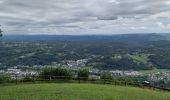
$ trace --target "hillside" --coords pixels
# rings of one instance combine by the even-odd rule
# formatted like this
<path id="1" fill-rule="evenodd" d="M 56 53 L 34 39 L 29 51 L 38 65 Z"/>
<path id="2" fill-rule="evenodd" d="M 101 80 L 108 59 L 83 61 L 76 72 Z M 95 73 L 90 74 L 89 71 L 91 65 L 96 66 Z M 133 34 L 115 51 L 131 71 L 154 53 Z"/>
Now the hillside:
<path id="1" fill-rule="evenodd" d="M 145 89 L 136 88 L 132 87 L 124 87 L 118 86 L 104 85 L 84 84 L 56 84 L 52 83 L 48 84 L 44 83 L 46 84 L 34 84 L 24 85 L 8 86 L 0 87 L 0 100 L 169 100 L 170 96 L 170 93 L 161 91 L 156 91 Z"/>
<path id="2" fill-rule="evenodd" d="M 45 66 L 46 65 L 53 65 L 57 64 L 65 66 L 68 62 L 73 61 L 84 59 L 89 60 L 82 65 L 100 69 L 104 69 L 108 70 L 112 69 L 127 70 L 145 70 L 157 68 L 158 69 L 170 69 L 170 42 L 167 34 L 161 35 L 163 34 L 127 34 L 125 35 L 115 35 L 103 36 L 99 35 L 71 36 L 57 35 L 59 36 L 47 35 L 35 35 L 8 36 L 4 36 L 0 41 L 0 56 L 1 54 L 0 63 L 0 69 L 4 69 L 15 66 L 27 66 L 31 67 L 35 65 Z"/>
<path id="3" fill-rule="evenodd" d="M 152 41 L 165 40 L 169 40 L 170 35 L 168 34 L 116 34 L 114 35 L 4 35 L 2 38 L 2 40 L 7 41 L 127 41 L 125 42 L 129 41 L 134 42 L 134 41 L 138 42 L 141 41 L 139 42 L 146 41 Z"/>

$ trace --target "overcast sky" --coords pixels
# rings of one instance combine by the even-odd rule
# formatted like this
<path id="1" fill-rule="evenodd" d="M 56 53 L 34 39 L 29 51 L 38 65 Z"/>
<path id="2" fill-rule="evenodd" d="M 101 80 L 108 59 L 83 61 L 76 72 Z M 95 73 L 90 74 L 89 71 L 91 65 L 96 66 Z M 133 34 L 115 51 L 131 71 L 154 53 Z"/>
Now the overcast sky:
<path id="1" fill-rule="evenodd" d="M 170 33 L 170 0 L 0 0 L 0 23 L 2 26 L 3 31 L 7 34 L 74 34 L 78 35 L 83 34 L 115 34 L 138 33 Z"/>

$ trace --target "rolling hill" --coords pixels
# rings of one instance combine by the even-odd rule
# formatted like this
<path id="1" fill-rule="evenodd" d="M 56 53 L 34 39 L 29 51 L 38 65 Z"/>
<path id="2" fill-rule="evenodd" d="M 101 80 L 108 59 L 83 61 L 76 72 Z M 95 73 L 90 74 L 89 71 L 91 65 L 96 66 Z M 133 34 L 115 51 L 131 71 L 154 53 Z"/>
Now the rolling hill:
<path id="1" fill-rule="evenodd" d="M 156 68 L 159 69 L 170 69 L 170 43 L 169 39 L 170 35 L 168 34 L 126 34 L 122 35 L 95 35 L 75 36 L 53 35 L 35 35 L 5 36 L 0 39 L 0 56 L 1 54 L 0 63 L 0 69 L 6 69 L 10 67 L 17 66 L 27 66 L 31 67 L 35 65 L 45 66 L 48 65 L 59 64 L 64 66 L 63 62 L 70 61 L 68 60 L 75 61 L 83 59 L 89 59 L 85 66 L 96 68 L 103 70 L 103 69 L 108 70 L 112 69 L 127 70 L 148 70 Z"/>

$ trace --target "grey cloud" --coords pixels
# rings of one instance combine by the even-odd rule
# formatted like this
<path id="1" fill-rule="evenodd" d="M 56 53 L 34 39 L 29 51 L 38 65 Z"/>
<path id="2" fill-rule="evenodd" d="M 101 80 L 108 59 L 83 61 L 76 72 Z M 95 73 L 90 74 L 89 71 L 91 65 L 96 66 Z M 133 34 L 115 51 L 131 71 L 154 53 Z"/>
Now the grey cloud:
<path id="1" fill-rule="evenodd" d="M 170 1 L 168 0 L 1 0 L 0 7 L 0 24 L 10 27 L 22 27 L 22 28 L 26 27 L 24 32 L 26 32 L 28 27 L 33 29 L 30 31 L 34 33 L 34 29 L 36 28 L 40 28 L 52 27 L 52 25 L 55 33 L 56 31 L 55 27 L 56 28 L 61 32 L 65 32 L 68 28 L 71 29 L 81 31 L 84 29 L 97 29 L 103 31 L 103 25 L 104 23 L 104 27 L 109 27 L 111 32 L 113 28 L 118 28 L 113 25 L 115 21 L 119 21 L 120 16 L 122 18 L 136 19 L 136 16 L 138 16 L 138 20 L 159 14 L 160 13 L 170 11 L 170 7 L 166 2 Z M 138 22 L 131 21 L 127 24 L 131 26 L 129 27 L 134 27 L 133 24 Z M 154 24 L 147 21 L 141 25 Z M 121 32 L 121 29 L 122 23 L 117 23 L 119 27 L 119 28 Z M 164 16 L 160 16 L 161 18 L 166 17 Z M 73 23 L 74 24 L 76 25 L 68 25 Z M 77 24 L 77 26 L 76 23 L 83 23 L 81 24 Z M 139 27 L 143 27 L 145 26 L 141 26 Z M 52 28 L 50 31 L 52 32 Z M 15 31 L 15 28 L 11 28 L 14 29 Z M 114 22 L 109 22 L 112 21 Z M 98 22 L 97 24 L 95 23 Z M 123 22 L 126 23 L 128 22 Z"/>

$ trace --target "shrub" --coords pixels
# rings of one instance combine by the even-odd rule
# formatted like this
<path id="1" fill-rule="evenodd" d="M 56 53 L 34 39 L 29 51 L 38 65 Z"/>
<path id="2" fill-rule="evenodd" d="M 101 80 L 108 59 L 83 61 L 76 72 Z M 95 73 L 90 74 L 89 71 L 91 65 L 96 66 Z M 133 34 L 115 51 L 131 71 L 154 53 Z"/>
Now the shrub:
<path id="1" fill-rule="evenodd" d="M 9 75 L 5 74 L 0 74 L 0 83 L 2 83 L 10 80 L 11 79 Z"/>
<path id="2" fill-rule="evenodd" d="M 103 72 L 102 74 L 101 72 L 101 79 L 108 80 L 112 80 L 113 78 L 111 74 L 112 73 L 107 72 Z"/>
<path id="3" fill-rule="evenodd" d="M 89 76 L 89 70 L 87 69 L 80 69 L 78 72 L 78 79 L 83 80 L 88 80 Z"/>
<path id="4" fill-rule="evenodd" d="M 64 68 L 59 67 L 57 68 L 46 68 L 40 73 L 40 77 L 44 79 L 68 79 L 72 78 L 72 74 L 70 70 L 69 72 L 69 70 Z"/>
<path id="5" fill-rule="evenodd" d="M 34 82 L 34 78 L 32 77 L 27 76 L 23 78 L 23 82 Z"/>

